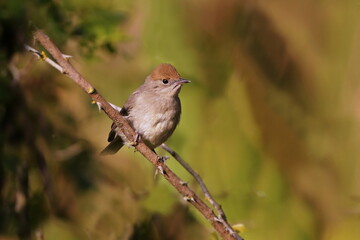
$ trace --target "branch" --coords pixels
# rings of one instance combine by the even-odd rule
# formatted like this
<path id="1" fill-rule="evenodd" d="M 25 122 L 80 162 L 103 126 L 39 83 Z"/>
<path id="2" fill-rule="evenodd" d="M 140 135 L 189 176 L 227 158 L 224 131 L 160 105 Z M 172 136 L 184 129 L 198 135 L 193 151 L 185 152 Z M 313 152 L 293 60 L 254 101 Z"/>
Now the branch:
<path id="1" fill-rule="evenodd" d="M 34 37 L 53 57 L 61 68 L 62 69 L 56 68 L 61 72 L 74 81 L 85 92 L 91 97 L 93 101 L 97 103 L 108 116 L 124 134 L 129 141 L 134 140 L 136 136 L 134 131 L 124 117 L 121 116 L 118 111 L 113 108 L 96 90 L 93 86 L 84 79 L 81 75 L 67 60 L 67 56 L 62 54 L 52 41 L 40 30 L 34 31 Z M 175 187 L 176 190 L 190 203 L 208 220 L 224 240 L 242 240 L 242 238 L 236 234 L 232 227 L 228 228 L 222 219 L 219 219 L 209 207 L 174 173 L 167 167 L 163 161 L 158 161 L 158 156 L 140 140 L 139 142 L 135 147 L 142 155 L 154 165 L 168 182 Z M 43 52 L 39 54 L 33 51 L 33 49 L 27 49 L 31 52 L 44 60 L 48 59 Z"/>

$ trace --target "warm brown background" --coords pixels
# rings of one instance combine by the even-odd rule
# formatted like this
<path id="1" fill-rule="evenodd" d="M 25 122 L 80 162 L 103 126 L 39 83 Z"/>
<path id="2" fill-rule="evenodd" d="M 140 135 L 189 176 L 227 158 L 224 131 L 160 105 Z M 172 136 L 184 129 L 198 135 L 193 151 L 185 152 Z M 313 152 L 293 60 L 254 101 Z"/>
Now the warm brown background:
<path id="1" fill-rule="evenodd" d="M 232 224 L 243 223 L 246 229 L 242 236 L 250 240 L 277 239 L 360 239 L 360 147 L 360 85 L 360 2 L 356 0 L 291 1 L 283 0 L 263 1 L 229 0 L 81 1 L 39 1 L 25 4 L 16 0 L 1 4 L 1 104 L 0 109 L 2 150 L 0 239 L 14 239 L 41 230 L 46 239 L 213 239 L 211 226 L 195 211 L 180 199 L 178 194 L 161 178 L 154 180 L 152 166 L 138 154 L 124 147 L 115 157 L 101 157 L 97 154 L 106 144 L 106 136 L 111 123 L 72 82 L 44 63 L 35 61 L 30 54 L 17 50 L 24 42 L 33 43 L 26 33 L 34 25 L 43 29 L 64 52 L 73 56 L 71 63 L 111 102 L 120 106 L 157 64 L 164 62 L 174 64 L 183 77 L 193 82 L 182 89 L 183 115 L 179 126 L 168 143 L 199 172 L 217 200 L 221 203 Z M 168 165 L 198 191 L 190 177 L 172 159 Z M 27 200 L 23 188 L 29 191 Z M 28 184 L 21 181 L 28 176 Z"/>

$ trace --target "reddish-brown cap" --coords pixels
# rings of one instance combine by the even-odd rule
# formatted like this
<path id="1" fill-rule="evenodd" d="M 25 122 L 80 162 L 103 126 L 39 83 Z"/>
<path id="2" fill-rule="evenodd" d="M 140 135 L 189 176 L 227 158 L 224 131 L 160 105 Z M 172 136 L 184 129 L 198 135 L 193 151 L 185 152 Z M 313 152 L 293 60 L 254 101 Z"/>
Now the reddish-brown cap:
<path id="1" fill-rule="evenodd" d="M 154 80 L 168 79 L 175 80 L 180 79 L 181 77 L 180 75 L 175 68 L 175 67 L 170 64 L 166 64 L 164 63 L 157 66 L 150 75 L 150 78 Z"/>

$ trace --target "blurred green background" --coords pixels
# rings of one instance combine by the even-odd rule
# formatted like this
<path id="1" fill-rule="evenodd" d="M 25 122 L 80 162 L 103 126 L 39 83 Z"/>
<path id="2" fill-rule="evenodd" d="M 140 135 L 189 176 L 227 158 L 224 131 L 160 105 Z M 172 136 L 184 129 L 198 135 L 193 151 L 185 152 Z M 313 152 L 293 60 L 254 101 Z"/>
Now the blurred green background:
<path id="1" fill-rule="evenodd" d="M 182 119 L 175 133 L 167 143 L 198 171 L 216 199 L 221 203 L 231 224 L 242 224 L 246 227 L 242 235 L 247 239 L 360 239 L 360 112 L 358 103 L 360 99 L 360 5 L 358 0 L 289 1 L 203 0 L 148 1 L 44 0 L 1 0 L 0 5 L 0 157 L 0 239 L 177 239 L 217 239 L 210 224 L 190 206 L 182 200 L 177 192 L 162 178 L 154 179 L 154 168 L 139 154 L 125 147 L 114 157 L 100 157 L 99 152 L 105 145 L 111 122 L 72 81 L 23 50 L 23 43 L 34 45 L 31 31 L 37 28 L 43 29 L 65 54 L 73 55 L 71 62 L 83 75 L 110 102 L 121 106 L 157 64 L 164 62 L 173 64 L 184 78 L 193 80 L 191 84 L 184 86 L 180 95 L 183 106 Z M 166 163 L 201 195 L 200 190 L 189 175 L 172 159 Z"/>

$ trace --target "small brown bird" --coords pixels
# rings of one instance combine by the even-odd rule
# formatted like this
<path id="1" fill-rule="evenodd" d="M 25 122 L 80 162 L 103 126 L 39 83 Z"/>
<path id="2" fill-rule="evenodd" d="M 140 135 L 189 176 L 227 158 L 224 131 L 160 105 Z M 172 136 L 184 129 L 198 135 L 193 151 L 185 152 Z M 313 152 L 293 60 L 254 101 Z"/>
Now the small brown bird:
<path id="1" fill-rule="evenodd" d="M 170 64 L 159 64 L 153 71 L 145 80 L 145 81 L 127 100 L 124 106 L 120 109 L 120 114 L 125 117 L 137 134 L 137 138 L 141 138 L 144 143 L 153 150 L 167 140 L 171 136 L 179 122 L 181 113 L 181 103 L 178 95 L 181 89 L 182 84 L 191 82 L 182 78 L 175 68 Z M 109 144 L 101 153 L 105 155 L 110 154 L 114 154 L 128 141 L 121 131 L 119 131 L 113 122 L 108 138 Z"/>

